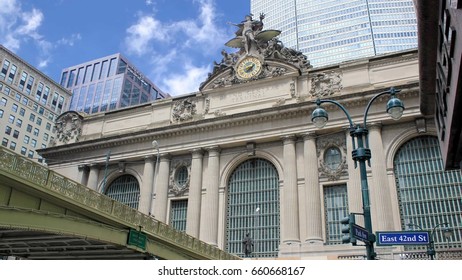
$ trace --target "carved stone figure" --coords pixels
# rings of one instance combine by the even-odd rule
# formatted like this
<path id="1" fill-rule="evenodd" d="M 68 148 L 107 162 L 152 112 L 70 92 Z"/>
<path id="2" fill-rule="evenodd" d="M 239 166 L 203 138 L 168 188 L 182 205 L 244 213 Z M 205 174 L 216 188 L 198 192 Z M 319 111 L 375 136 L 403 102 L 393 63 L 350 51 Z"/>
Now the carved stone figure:
<path id="1" fill-rule="evenodd" d="M 54 146 L 58 144 L 66 144 L 76 142 L 78 142 L 82 132 L 82 121 L 83 117 L 78 114 L 79 113 L 73 111 L 69 111 L 59 116 L 55 123 L 55 126 L 57 134 L 56 139 L 50 140 L 50 146 Z"/>
<path id="2" fill-rule="evenodd" d="M 173 107 L 172 118 L 173 121 L 176 122 L 191 120 L 196 113 L 196 105 L 192 100 L 191 98 L 186 98 L 188 99 L 178 100 Z"/>

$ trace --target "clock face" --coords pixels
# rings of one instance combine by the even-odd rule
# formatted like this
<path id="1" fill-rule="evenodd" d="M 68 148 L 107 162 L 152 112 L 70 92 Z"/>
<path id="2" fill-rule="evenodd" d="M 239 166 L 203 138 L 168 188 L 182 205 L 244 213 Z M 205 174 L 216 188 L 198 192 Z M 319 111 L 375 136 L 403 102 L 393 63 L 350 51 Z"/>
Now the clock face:
<path id="1" fill-rule="evenodd" d="M 260 60 L 254 57 L 248 57 L 244 59 L 238 64 L 236 71 L 237 75 L 240 79 L 249 79 L 254 77 L 260 74 L 262 67 Z"/>

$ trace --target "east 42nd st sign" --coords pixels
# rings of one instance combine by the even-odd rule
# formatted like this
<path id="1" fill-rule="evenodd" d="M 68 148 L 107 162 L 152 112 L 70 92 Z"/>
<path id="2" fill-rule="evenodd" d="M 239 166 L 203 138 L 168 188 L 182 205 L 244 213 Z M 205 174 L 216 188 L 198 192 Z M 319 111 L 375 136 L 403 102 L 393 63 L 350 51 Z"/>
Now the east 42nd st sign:
<path id="1" fill-rule="evenodd" d="M 376 232 L 377 236 L 377 245 L 380 246 L 405 245 L 424 245 L 429 244 L 429 233 L 426 231 L 394 231 L 390 232 Z"/>

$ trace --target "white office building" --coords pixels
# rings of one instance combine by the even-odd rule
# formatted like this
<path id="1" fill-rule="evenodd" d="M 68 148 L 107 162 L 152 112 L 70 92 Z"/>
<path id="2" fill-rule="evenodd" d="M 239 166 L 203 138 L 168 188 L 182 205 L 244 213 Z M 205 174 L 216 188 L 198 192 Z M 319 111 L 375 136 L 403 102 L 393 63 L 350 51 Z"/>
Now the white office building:
<path id="1" fill-rule="evenodd" d="M 266 29 L 275 29 L 283 31 L 279 37 L 286 47 L 293 48 L 302 52 L 306 55 L 314 67 L 319 67 L 339 63 L 350 60 L 409 49 L 417 48 L 417 24 L 413 0 L 329 0 L 325 1 L 313 0 L 251 0 L 251 12 L 256 16 L 264 12 L 267 16 L 264 21 Z"/>

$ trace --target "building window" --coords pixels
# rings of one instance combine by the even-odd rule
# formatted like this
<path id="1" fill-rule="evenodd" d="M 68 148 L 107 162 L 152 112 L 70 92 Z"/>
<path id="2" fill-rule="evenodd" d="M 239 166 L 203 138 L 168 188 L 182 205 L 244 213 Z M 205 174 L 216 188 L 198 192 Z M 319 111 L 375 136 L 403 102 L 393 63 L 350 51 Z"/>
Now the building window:
<path id="1" fill-rule="evenodd" d="M 171 209 L 170 214 L 169 225 L 179 231 L 183 231 L 183 233 L 186 229 L 186 223 L 188 200 L 173 200 L 171 203 Z"/>
<path id="2" fill-rule="evenodd" d="M 34 155 L 34 151 L 32 151 L 30 150 L 28 154 L 28 158 L 33 159 Z"/>
<path id="3" fill-rule="evenodd" d="M 17 66 L 13 64 L 11 67 L 10 72 L 8 76 L 7 82 L 11 84 L 12 82 L 13 84 L 13 80 L 14 80 L 17 68 Z"/>
<path id="4" fill-rule="evenodd" d="M 5 134 L 10 135 L 12 130 L 13 129 L 9 126 L 6 126 L 5 130 Z"/>
<path id="5" fill-rule="evenodd" d="M 38 128 L 34 128 L 34 133 L 33 131 L 34 136 L 38 136 L 39 134 L 39 129 Z"/>
<path id="6" fill-rule="evenodd" d="M 0 109 L 0 118 L 2 118 L 4 113 L 4 111 Z"/>
<path id="7" fill-rule="evenodd" d="M 189 180 L 189 174 L 188 169 L 185 165 L 181 165 L 175 172 L 175 183 L 178 188 L 179 189 L 183 189 L 187 184 Z"/>
<path id="8" fill-rule="evenodd" d="M 32 125 L 28 124 L 26 130 L 26 131 L 30 133 L 31 131 L 32 133 L 32 127 L 33 129 Z"/>
<path id="9" fill-rule="evenodd" d="M 10 114 L 8 122 L 12 124 L 14 123 L 15 118 L 12 114 L 11 116 Z"/>
<path id="10" fill-rule="evenodd" d="M 336 186 L 330 186 L 324 188 L 324 210 L 326 226 L 326 243 L 329 245 L 338 244 L 342 244 L 342 239 L 343 235 L 341 231 L 341 219 L 348 215 L 348 202 L 347 189 L 346 185 L 338 185 Z"/>
<path id="11" fill-rule="evenodd" d="M 339 167 L 342 162 L 342 156 L 340 150 L 336 147 L 330 147 L 325 151 L 324 156 L 324 162 L 327 168 L 329 168 L 331 170 L 335 170 Z"/>
<path id="12" fill-rule="evenodd" d="M 25 156 L 27 152 L 27 148 L 23 146 L 21 148 L 21 155 L 24 155 Z"/>
<path id="13" fill-rule="evenodd" d="M 36 123 L 37 125 L 41 125 L 42 121 L 43 120 L 39 117 L 38 116 Z"/>
<path id="14" fill-rule="evenodd" d="M 34 83 L 34 77 L 30 76 L 29 76 L 29 78 L 27 82 L 26 88 L 26 92 L 29 96 L 30 95 L 32 88 L 32 87 Z"/>
<path id="15" fill-rule="evenodd" d="M 22 120 L 18 118 L 16 121 L 16 125 L 17 127 L 21 127 L 22 125 Z"/>
<path id="16" fill-rule="evenodd" d="M 24 108 L 20 108 L 20 113 L 19 111 L 20 116 L 24 116 L 25 114 L 25 109 Z"/>
<path id="17" fill-rule="evenodd" d="M 35 120 L 35 114 L 31 113 L 30 116 L 29 120 L 32 122 L 36 121 Z"/>
<path id="18" fill-rule="evenodd" d="M 229 253 L 244 257 L 242 242 L 247 233 L 254 241 L 254 248 L 253 257 L 277 257 L 280 239 L 279 184 L 279 177 L 276 168 L 269 161 L 262 159 L 250 159 L 239 165 L 230 176 L 228 188 L 227 213 L 226 249 Z"/>
<path id="19" fill-rule="evenodd" d="M 14 103 L 12 106 L 12 110 L 13 112 L 17 112 L 18 110 L 18 105 Z"/>
<path id="20" fill-rule="evenodd" d="M 15 130 L 14 129 L 13 136 L 13 137 L 17 139 L 19 136 L 19 131 Z"/>
<path id="21" fill-rule="evenodd" d="M 394 168 L 398 197 L 402 228 L 405 229 L 412 229 L 407 225 L 411 224 L 416 225 L 427 231 L 432 231 L 436 225 L 444 222 L 448 223 L 454 234 L 450 241 L 451 247 L 462 248 L 462 176 L 460 170 L 445 171 L 443 165 L 442 159 L 437 137 L 424 136 L 415 138 L 405 143 L 397 152 L 394 159 Z M 449 244 L 445 237 L 442 230 L 435 230 L 434 235 L 435 249 L 447 248 Z M 425 247 L 405 246 L 405 249 L 425 249 Z"/>
<path id="22" fill-rule="evenodd" d="M 8 145 L 9 140 L 7 138 L 3 138 L 2 141 L 2 146 L 7 147 Z"/>
<path id="23" fill-rule="evenodd" d="M 21 77 L 21 79 L 18 86 L 21 91 L 23 90 L 26 83 L 27 77 L 27 73 L 23 71 Z"/>
<path id="24" fill-rule="evenodd" d="M 8 70 L 10 63 L 9 61 L 5 59 L 3 63 L 2 70 L 0 72 L 0 78 L 4 80 L 8 71 Z"/>
<path id="25" fill-rule="evenodd" d="M 37 141 L 36 139 L 32 139 L 31 141 L 31 145 L 34 149 L 36 147 Z"/>
<path id="26" fill-rule="evenodd" d="M 130 175 L 122 175 L 113 181 L 109 186 L 105 193 L 108 196 L 114 199 L 135 209 L 138 208 L 140 192 L 139 184 L 137 180 L 134 176 Z"/>
<path id="27" fill-rule="evenodd" d="M 16 142 L 11 141 L 10 145 L 10 149 L 13 150 L 15 150 L 16 146 Z"/>
<path id="28" fill-rule="evenodd" d="M 26 144 L 28 144 L 30 140 L 30 137 L 26 135 L 25 134 L 23 142 Z"/>

